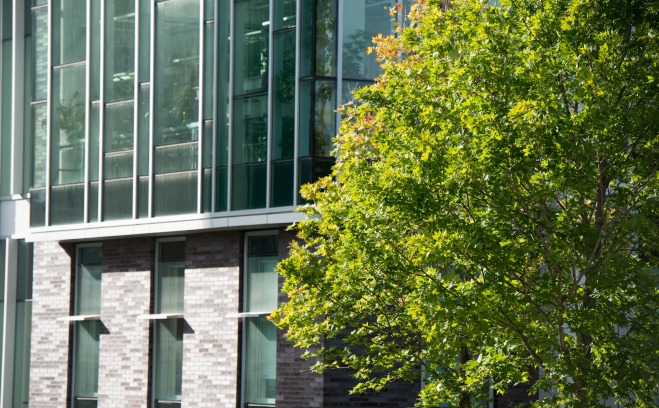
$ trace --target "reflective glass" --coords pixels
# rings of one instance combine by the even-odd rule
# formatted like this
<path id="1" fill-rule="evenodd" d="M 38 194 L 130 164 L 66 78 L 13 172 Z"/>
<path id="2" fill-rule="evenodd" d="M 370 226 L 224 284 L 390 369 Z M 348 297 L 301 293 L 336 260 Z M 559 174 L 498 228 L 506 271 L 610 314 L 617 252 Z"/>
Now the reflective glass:
<path id="1" fill-rule="evenodd" d="M 0 30 L 2 34 L 1 38 L 4 40 L 12 37 L 13 26 L 12 13 L 12 5 L 13 1 L 9 0 L 0 1 L 1 6 L 2 4 L 2 9 L 0 13 L 2 17 L 2 27 L 0 27 Z"/>
<path id="2" fill-rule="evenodd" d="M 138 160 L 138 175 L 144 176 L 149 174 L 149 157 L 150 153 L 149 144 L 149 125 L 150 84 L 141 84 L 138 97 L 139 97 L 138 114 L 138 144 L 137 148 Z"/>
<path id="3" fill-rule="evenodd" d="M 216 177 L 217 182 L 216 195 L 216 211 L 226 211 L 228 203 L 228 167 L 218 167 Z"/>
<path id="4" fill-rule="evenodd" d="M 273 116 L 272 120 L 273 132 L 272 159 L 292 158 L 294 150 L 295 106 L 295 31 L 285 31 L 275 34 L 274 67 L 274 77 Z"/>
<path id="5" fill-rule="evenodd" d="M 216 157 L 217 163 L 220 167 L 216 169 L 216 211 L 227 211 L 228 181 L 228 172 L 227 168 L 228 162 L 230 111 L 229 113 L 230 97 L 230 83 L 229 79 L 230 63 L 229 58 L 220 58 L 219 56 L 230 54 L 230 35 L 231 37 L 230 24 L 231 16 L 229 12 L 231 0 L 219 0 L 218 7 L 218 21 L 217 25 L 218 35 L 217 54 L 218 52 L 217 65 L 217 82 L 216 87 L 217 93 L 216 136 L 217 140 L 216 147 Z"/>
<path id="6" fill-rule="evenodd" d="M 316 81 L 314 108 L 313 149 L 313 156 L 329 157 L 333 148 L 333 139 L 336 134 L 336 86 L 334 81 Z"/>
<path id="7" fill-rule="evenodd" d="M 234 114 L 233 143 L 232 154 L 233 164 L 264 162 L 267 158 L 267 96 L 259 96 L 235 100 L 234 105 Z"/>
<path id="8" fill-rule="evenodd" d="M 195 170 L 198 168 L 198 143 L 188 143 L 186 144 L 181 144 L 158 147 L 155 150 L 155 171 L 157 174 L 161 174 Z"/>
<path id="9" fill-rule="evenodd" d="M 160 145 L 185 142 L 198 139 L 199 104 L 198 99 L 199 77 L 199 13 L 194 11 L 199 9 L 199 0 L 173 0 L 157 4 L 156 17 L 156 74 L 154 90 L 155 94 L 154 139 L 156 145 Z"/>
<path id="10" fill-rule="evenodd" d="M 295 27 L 296 23 L 296 0 L 280 0 L 274 2 L 275 12 L 275 23 L 274 30 L 291 29 Z"/>
<path id="11" fill-rule="evenodd" d="M 314 59 L 313 55 L 314 49 L 313 45 L 314 41 L 314 0 L 301 0 L 301 12 L 300 23 L 301 27 L 300 52 L 300 77 L 307 77 L 313 75 Z"/>
<path id="12" fill-rule="evenodd" d="M 133 104 L 131 100 L 130 102 L 106 105 L 105 118 L 104 123 L 105 127 L 104 134 L 104 152 L 114 152 L 126 150 L 132 150 L 134 141 L 133 125 L 134 113 Z"/>
<path id="13" fill-rule="evenodd" d="M 99 120 L 100 102 L 91 103 L 90 111 L 89 149 L 89 179 L 96 182 L 99 178 L 99 131 L 100 125 Z"/>
<path id="14" fill-rule="evenodd" d="M 16 302 L 15 327 L 14 359 L 13 382 L 13 396 L 12 407 L 16 408 L 29 407 L 29 385 L 30 363 L 32 308 L 32 300 L 26 301 L 24 300 Z"/>
<path id="15" fill-rule="evenodd" d="M 373 2 L 365 0 L 351 0 L 349 6 L 344 7 L 342 19 L 343 25 L 343 78 L 358 79 L 372 79 L 379 75 L 381 71 L 374 52 L 369 55 L 365 52 L 367 48 L 372 45 L 372 38 L 381 33 L 388 33 L 392 31 L 392 20 L 388 6 L 393 6 L 393 1 L 384 1 Z"/>
<path id="16" fill-rule="evenodd" d="M 90 59 L 90 97 L 93 102 L 100 99 L 101 75 L 100 71 L 101 55 L 101 35 L 100 31 L 101 25 L 101 1 L 91 1 L 89 4 L 91 12 L 91 19 L 92 21 L 90 29 L 91 54 Z"/>
<path id="17" fill-rule="evenodd" d="M 46 184 L 46 148 L 47 144 L 46 119 L 47 112 L 45 103 L 33 104 L 30 110 L 32 110 L 31 117 L 30 131 L 32 135 L 33 145 L 32 143 L 33 151 L 31 161 L 33 178 L 32 187 L 44 187 Z"/>
<path id="18" fill-rule="evenodd" d="M 155 384 L 154 389 L 156 404 L 159 400 L 170 401 L 176 401 L 181 400 L 182 394 L 182 370 L 183 348 L 183 323 L 182 319 L 156 320 L 155 369 Z M 161 406 L 169 408 L 170 404 L 158 405 L 156 406 Z"/>
<path id="19" fill-rule="evenodd" d="M 336 75 L 336 53 L 337 9 L 336 0 L 317 0 L 316 5 L 316 42 L 316 56 L 315 63 L 316 75 L 332 77 Z"/>
<path id="20" fill-rule="evenodd" d="M 30 227 L 39 227 L 45 225 L 45 207 L 46 191 L 44 187 L 40 189 L 30 189 Z"/>
<path id="21" fill-rule="evenodd" d="M 103 201 L 103 220 L 127 219 L 132 217 L 133 178 L 127 178 L 129 179 L 110 180 L 104 182 Z M 129 157 L 132 163 L 132 151 Z"/>
<path id="22" fill-rule="evenodd" d="M 48 52 L 48 35 L 49 31 L 48 16 L 48 10 L 47 6 L 32 10 L 34 47 L 33 48 L 33 84 L 32 88 L 33 96 L 33 101 L 45 100 L 47 95 Z"/>
<path id="23" fill-rule="evenodd" d="M 313 125 L 314 125 L 312 112 L 313 110 L 313 81 L 309 80 L 300 81 L 299 99 L 300 97 L 299 110 L 299 134 L 298 153 L 300 157 L 311 156 L 311 136 L 313 133 Z"/>
<path id="24" fill-rule="evenodd" d="M 96 320 L 88 321 L 76 322 L 75 326 L 74 341 L 73 372 L 73 394 L 74 398 L 78 397 L 95 398 L 98 396 L 99 343 L 100 327 L 100 321 Z"/>
<path id="25" fill-rule="evenodd" d="M 85 113 L 85 64 L 81 64 L 53 70 L 52 123 L 51 138 L 51 184 L 57 185 L 82 182 L 84 178 Z"/>
<path id="26" fill-rule="evenodd" d="M 144 218 L 148 217 L 148 208 L 149 186 L 149 179 L 148 175 L 143 177 L 139 177 L 138 182 L 137 201 L 137 218 Z"/>
<path id="27" fill-rule="evenodd" d="M 272 163 L 272 168 L 271 175 L 272 179 L 271 186 L 271 206 L 276 207 L 293 205 L 294 190 L 294 164 L 293 160 L 286 160 L 284 161 L 277 161 Z"/>
<path id="28" fill-rule="evenodd" d="M 21 193 L 25 194 L 29 192 L 29 188 L 33 185 L 33 170 L 34 136 L 31 130 L 32 122 L 32 109 L 31 105 L 32 85 L 32 44 L 32 37 L 26 32 L 25 40 L 24 67 L 24 72 L 23 85 L 24 89 L 23 106 L 23 123 L 24 129 L 23 146 L 23 161 L 22 166 L 23 176 Z M 31 17 L 31 13 L 25 13 L 26 15 Z M 31 21 L 27 17 L 26 21 Z"/>
<path id="29" fill-rule="evenodd" d="M 197 171 L 188 172 L 156 175 L 154 180 L 153 215 L 158 216 L 192 213 L 197 211 Z"/>
<path id="30" fill-rule="evenodd" d="M 243 373 L 244 373 L 243 390 L 245 404 L 255 404 L 252 406 L 266 406 L 264 404 L 274 405 L 276 397 L 276 329 L 273 323 L 269 321 L 265 317 L 245 318 L 245 351 Z"/>
<path id="31" fill-rule="evenodd" d="M 76 315 L 96 315 L 100 314 L 101 306 L 101 277 L 102 273 L 101 256 L 101 247 L 83 247 L 79 249 L 79 259 L 77 271 L 76 288 L 75 297 L 76 295 Z"/>
<path id="32" fill-rule="evenodd" d="M 12 109 L 12 39 L 2 41 L 2 62 L 1 93 L 2 103 L 0 103 L 1 112 L 0 117 L 1 122 L 0 129 L 0 196 L 5 196 L 11 194 L 10 188 L 11 178 L 11 147 Z"/>
<path id="33" fill-rule="evenodd" d="M 185 262 L 183 258 L 179 260 L 165 261 L 161 260 L 158 265 L 158 270 L 156 286 L 157 295 L 156 296 L 156 313 L 183 313 L 184 283 L 184 278 Z M 166 243 L 182 247 L 184 252 L 185 242 Z M 159 250 L 163 251 L 167 246 L 161 245 Z"/>
<path id="34" fill-rule="evenodd" d="M 135 0 L 115 0 L 105 2 L 105 77 L 104 81 L 105 91 L 105 101 L 109 102 L 132 99 L 134 94 L 135 60 Z"/>
<path id="35" fill-rule="evenodd" d="M 52 13 L 53 33 L 57 35 L 52 35 L 52 65 L 55 66 L 85 60 L 86 42 L 86 14 L 87 0 L 52 0 Z"/>
<path id="36" fill-rule="evenodd" d="M 132 171 L 133 163 L 133 151 L 126 151 L 122 152 L 107 153 L 104 158 L 104 179 L 109 180 L 132 177 L 133 173 Z"/>
<path id="37" fill-rule="evenodd" d="M 205 24 L 204 29 L 204 86 L 203 93 L 204 91 L 203 106 L 203 119 L 208 120 L 213 119 L 213 81 L 214 45 L 214 25 L 212 22 Z"/>
<path id="38" fill-rule="evenodd" d="M 353 96 L 353 92 L 354 92 L 363 87 L 369 85 L 373 83 L 372 81 L 342 81 L 342 90 L 341 103 L 344 104 L 352 101 L 357 102 Z"/>
<path id="39" fill-rule="evenodd" d="M 138 69 L 139 81 L 141 83 L 150 81 L 150 55 L 151 43 L 150 45 L 151 27 L 150 17 L 151 15 L 151 1 L 144 1 L 140 0 L 139 3 L 139 60 L 138 59 L 139 65 Z"/>
<path id="40" fill-rule="evenodd" d="M 277 244 L 278 240 L 276 235 L 265 235 L 263 236 L 248 236 L 247 280 L 246 285 L 246 300 L 244 308 L 244 312 L 268 312 L 273 310 L 277 307 L 278 287 L 278 274 L 274 271 L 278 261 Z"/>
<path id="41" fill-rule="evenodd" d="M 231 210 L 237 210 L 263 208 L 266 206 L 266 196 L 267 168 L 265 163 L 260 164 L 238 166 L 232 168 Z"/>
<path id="42" fill-rule="evenodd" d="M 79 223 L 83 222 L 84 187 L 83 184 L 71 184 L 73 185 L 55 186 L 51 187 L 50 200 L 50 225 L 57 225 Z"/>
<path id="43" fill-rule="evenodd" d="M 269 0 L 247 0 L 235 3 L 235 26 L 234 67 L 234 95 L 258 92 L 266 92 L 268 85 L 269 34 Z"/>
<path id="44" fill-rule="evenodd" d="M 211 212 L 211 206 L 212 184 L 212 169 L 203 169 L 202 174 L 202 212 L 206 213 Z"/>
<path id="45" fill-rule="evenodd" d="M 88 211 L 88 222 L 98 222 L 99 220 L 98 203 L 99 205 L 99 181 L 89 183 Z"/>

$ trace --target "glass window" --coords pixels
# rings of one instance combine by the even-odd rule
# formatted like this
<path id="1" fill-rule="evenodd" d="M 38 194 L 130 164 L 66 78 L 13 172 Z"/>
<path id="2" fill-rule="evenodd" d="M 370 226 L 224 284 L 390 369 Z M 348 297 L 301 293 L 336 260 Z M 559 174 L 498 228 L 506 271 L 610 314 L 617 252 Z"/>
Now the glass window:
<path id="1" fill-rule="evenodd" d="M 2 75 L 0 84 L 2 103 L 0 103 L 0 119 L 1 123 L 0 128 L 0 196 L 5 196 L 11 194 L 10 188 L 11 178 L 11 142 L 12 136 L 11 132 L 12 124 L 12 115 L 11 113 L 13 104 L 12 99 L 12 39 L 2 41 L 2 54 L 1 58 L 2 64 Z M 10 4 L 8 1 L 3 4 Z"/>
<path id="2" fill-rule="evenodd" d="M 15 328 L 14 358 L 13 377 L 13 407 L 28 407 L 29 393 L 29 378 L 31 335 L 32 297 L 33 271 L 33 243 L 27 243 L 23 240 L 17 240 L 17 270 L 16 293 Z"/>
<path id="3" fill-rule="evenodd" d="M 234 94 L 239 95 L 257 92 L 266 92 L 268 85 L 269 32 L 269 0 L 246 0 L 235 3 L 235 31 L 234 66 Z"/>
<path id="4" fill-rule="evenodd" d="M 52 185 L 58 185 L 82 182 L 84 178 L 85 113 L 85 64 L 80 64 L 53 70 L 52 123 L 51 146 L 51 181 Z"/>
<path id="5" fill-rule="evenodd" d="M 33 37 L 34 35 L 33 59 L 34 63 L 32 76 L 33 80 L 32 91 L 32 101 L 45 100 L 47 95 L 48 52 L 48 7 L 42 7 L 33 10 L 32 15 Z"/>
<path id="6" fill-rule="evenodd" d="M 246 165 L 233 167 L 232 176 L 231 210 L 239 210 L 260 208 L 264 208 L 266 204 L 266 194 L 267 172 L 266 162 L 260 164 Z"/>
<path id="7" fill-rule="evenodd" d="M 276 395 L 276 327 L 264 316 L 246 318 L 244 322 L 244 334 L 243 379 L 242 383 L 243 391 L 242 407 L 257 406 L 274 406 Z M 246 241 L 245 294 L 243 308 L 245 312 L 269 313 L 277 307 L 278 287 L 278 275 L 274 270 L 278 260 L 278 236 L 273 234 L 247 235 Z"/>
<path id="8" fill-rule="evenodd" d="M 51 187 L 50 204 L 50 224 L 54 225 L 71 224 L 83 222 L 84 187 L 83 183 L 60 186 L 55 186 Z"/>
<path id="9" fill-rule="evenodd" d="M 240 99 L 234 101 L 234 136 L 232 156 L 234 164 L 265 162 L 267 158 L 267 100 L 266 96 L 260 96 Z"/>
<path id="10" fill-rule="evenodd" d="M 186 172 L 155 175 L 154 182 L 153 212 L 154 216 L 162 216 L 195 212 L 197 208 L 197 171 L 189 171 Z"/>
<path id="11" fill-rule="evenodd" d="M 329 157 L 333 148 L 333 139 L 336 134 L 336 116 L 335 112 L 336 106 L 336 88 L 335 81 L 317 81 L 315 88 L 314 117 L 313 140 L 313 156 Z"/>
<path id="12" fill-rule="evenodd" d="M 96 401 L 98 397 L 99 343 L 100 329 L 101 325 L 100 320 L 88 320 L 86 321 L 75 322 L 74 329 L 72 374 L 72 395 L 73 407 L 96 407 Z M 77 252 L 77 262 L 75 274 L 74 315 L 99 315 L 101 310 L 102 251 L 100 246 L 80 246 Z"/>
<path id="13" fill-rule="evenodd" d="M 365 51 L 372 43 L 372 38 L 381 33 L 388 33 L 392 31 L 392 18 L 389 12 L 389 6 L 393 6 L 393 1 L 384 1 L 350 0 L 350 6 L 344 8 L 342 17 L 343 27 L 343 78 L 358 79 L 372 79 L 379 75 L 381 71 L 374 53 L 367 55 Z"/>
<path id="14" fill-rule="evenodd" d="M 154 350 L 154 400 L 155 406 L 180 407 L 182 392 L 183 320 L 178 318 L 156 320 L 154 334 L 155 345 Z M 185 255 L 185 241 L 162 241 L 158 243 L 157 260 L 154 298 L 155 302 L 154 313 L 183 313 Z"/>
<path id="15" fill-rule="evenodd" d="M 273 130 L 272 156 L 274 160 L 293 157 L 295 120 L 294 116 L 295 110 L 295 32 L 291 30 L 275 34 L 274 67 Z"/>
<path id="16" fill-rule="evenodd" d="M 337 23 L 337 7 L 336 0 L 316 0 L 316 42 L 316 56 L 315 60 L 316 76 L 332 77 L 336 76 L 336 53 L 337 43 L 336 39 Z"/>
<path id="17" fill-rule="evenodd" d="M 111 102 L 132 99 L 134 94 L 135 60 L 135 0 L 115 0 L 105 2 L 105 77 L 104 81 L 105 87 L 105 102 Z"/>
<path id="18" fill-rule="evenodd" d="M 52 62 L 53 66 L 56 66 L 85 60 L 86 46 L 86 12 L 87 0 L 52 0 L 53 11 Z"/>

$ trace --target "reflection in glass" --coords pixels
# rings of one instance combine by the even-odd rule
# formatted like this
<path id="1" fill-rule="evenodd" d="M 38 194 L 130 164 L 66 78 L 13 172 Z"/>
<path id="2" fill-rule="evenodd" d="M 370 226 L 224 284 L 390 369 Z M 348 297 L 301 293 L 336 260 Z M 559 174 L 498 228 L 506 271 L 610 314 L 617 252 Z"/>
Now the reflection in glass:
<path id="1" fill-rule="evenodd" d="M 269 35 L 269 0 L 247 0 L 235 3 L 235 24 L 234 75 L 234 94 L 239 95 L 256 92 L 267 92 L 268 79 Z"/>
<path id="2" fill-rule="evenodd" d="M 234 134 L 232 156 L 234 164 L 264 162 L 267 158 L 267 96 L 262 96 L 240 99 L 234 101 Z"/>
<path id="3" fill-rule="evenodd" d="M 316 55 L 315 65 L 316 69 L 316 75 L 332 77 L 336 75 L 336 39 L 337 7 L 336 0 L 317 0 L 316 5 Z"/>
<path id="4" fill-rule="evenodd" d="M 245 335 L 244 380 L 244 400 L 246 404 L 270 404 L 274 406 L 276 395 L 276 329 L 273 323 L 269 321 L 265 317 L 245 318 Z"/>
<path id="5" fill-rule="evenodd" d="M 53 25 L 52 48 L 52 62 L 53 66 L 85 60 L 86 42 L 86 12 L 87 0 L 52 0 L 52 21 Z"/>
<path id="6" fill-rule="evenodd" d="M 55 186 L 51 187 L 50 202 L 50 224 L 54 225 L 71 224 L 83 222 L 84 184 L 75 184 L 60 186 Z"/>
<path id="7" fill-rule="evenodd" d="M 105 42 L 104 46 L 105 58 L 105 76 L 104 80 L 105 92 L 105 101 L 110 102 L 133 99 L 134 90 L 135 42 L 135 7 L 134 0 L 114 0 L 105 3 Z"/>
<path id="8" fill-rule="evenodd" d="M 133 178 L 124 178 L 126 179 L 110 180 L 104 182 L 103 203 L 103 220 L 127 219 L 132 217 Z M 132 164 L 132 151 L 128 154 Z"/>
<path id="9" fill-rule="evenodd" d="M 85 64 L 80 64 L 53 70 L 52 120 L 51 139 L 51 184 L 57 185 L 82 182 L 84 178 L 85 113 Z"/>
<path id="10" fill-rule="evenodd" d="M 32 21 L 34 42 L 33 53 L 34 51 L 33 60 L 33 83 L 32 87 L 33 93 L 32 97 L 33 101 L 45 100 L 47 95 L 48 52 L 48 7 L 34 9 L 32 12 L 33 23 Z"/>
<path id="11" fill-rule="evenodd" d="M 195 212 L 197 209 L 197 171 L 191 171 L 189 172 L 175 173 L 159 175 L 155 176 L 154 180 L 153 215 L 158 216 L 181 214 Z"/>
<path id="12" fill-rule="evenodd" d="M 315 92 L 313 142 L 314 146 L 313 150 L 314 156 L 327 157 L 331 156 L 331 152 L 333 149 L 333 139 L 336 134 L 336 117 L 335 113 L 336 101 L 336 88 L 335 81 L 317 81 Z"/>
<path id="13" fill-rule="evenodd" d="M 365 51 L 372 43 L 372 38 L 381 33 L 387 33 L 392 31 L 391 15 L 387 6 L 393 6 L 393 1 L 383 2 L 370 2 L 366 0 L 350 0 L 350 7 L 345 7 L 342 18 L 343 26 L 343 78 L 358 79 L 367 79 L 371 80 L 380 74 L 381 70 L 374 54 L 367 55 Z"/>
<path id="14" fill-rule="evenodd" d="M 234 166 L 232 172 L 231 210 L 237 210 L 263 208 L 266 206 L 266 194 L 267 172 L 266 163 L 252 165 Z"/>
<path id="15" fill-rule="evenodd" d="M 275 34 L 274 71 L 273 125 L 273 136 L 272 155 L 274 159 L 293 158 L 294 145 L 295 109 L 294 105 L 295 97 L 295 31 L 286 31 Z"/>

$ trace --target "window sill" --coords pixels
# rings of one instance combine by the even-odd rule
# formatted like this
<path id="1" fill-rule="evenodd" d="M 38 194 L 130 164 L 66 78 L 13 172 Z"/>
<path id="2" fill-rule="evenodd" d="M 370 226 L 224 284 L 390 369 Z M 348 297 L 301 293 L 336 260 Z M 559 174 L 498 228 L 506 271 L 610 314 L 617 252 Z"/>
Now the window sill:
<path id="1" fill-rule="evenodd" d="M 255 311 L 253 312 L 247 312 L 231 313 L 227 314 L 228 319 L 229 318 L 242 318 L 261 317 L 267 316 L 273 313 L 271 312 L 273 311 Z"/>
<path id="2" fill-rule="evenodd" d="M 139 319 L 144 320 L 156 320 L 177 319 L 181 319 L 185 316 L 184 315 L 183 313 L 163 313 L 159 314 L 153 314 L 141 315 L 137 318 Z"/>
<path id="3" fill-rule="evenodd" d="M 61 320 L 70 322 L 81 321 L 86 321 L 101 320 L 101 319 L 100 315 L 77 315 L 73 316 L 69 316 L 58 319 Z"/>

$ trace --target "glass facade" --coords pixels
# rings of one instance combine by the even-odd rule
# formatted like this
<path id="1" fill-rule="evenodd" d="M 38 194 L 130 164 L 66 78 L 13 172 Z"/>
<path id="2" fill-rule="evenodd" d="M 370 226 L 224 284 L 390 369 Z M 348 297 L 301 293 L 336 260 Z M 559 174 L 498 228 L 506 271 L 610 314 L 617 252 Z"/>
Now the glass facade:
<path id="1" fill-rule="evenodd" d="M 73 408 L 79 408 L 96 407 L 98 395 L 99 347 L 101 323 L 98 319 L 101 304 L 102 258 L 101 246 L 79 246 L 77 253 L 77 260 L 75 277 L 74 304 L 74 316 L 97 316 L 90 320 L 76 321 L 74 325 L 73 348 L 73 360 L 71 378 L 72 400 Z"/>
<path id="2" fill-rule="evenodd" d="M 32 1 L 26 9 L 25 112 L 24 192 L 30 192 L 32 227 L 38 227 L 209 213 L 221 216 L 237 211 L 251 213 L 289 211 L 300 202 L 297 192 L 301 185 L 328 173 L 333 162 L 333 138 L 337 130 L 337 105 L 350 99 L 351 91 L 372 81 L 380 70 L 373 56 L 364 53 L 373 35 L 391 30 L 392 22 L 387 8 L 394 5 L 393 0 L 169 0 L 165 1 L 105 0 L 90 2 L 83 0 Z M 11 29 L 2 24 L 2 95 L 1 116 L 11 104 L 11 56 Z M 2 1 L 1 11 L 6 14 L 13 2 Z M 11 123 L 3 118 L 3 135 Z M 2 157 L 9 153 L 2 147 Z"/>
<path id="3" fill-rule="evenodd" d="M 177 317 L 154 320 L 154 329 L 153 406 L 157 408 L 162 406 L 169 408 L 181 406 L 182 390 L 183 345 L 183 319 Z M 178 240 L 158 242 L 155 284 L 154 291 L 154 314 L 183 314 L 183 306 L 185 257 L 185 241 Z"/>
<path id="4" fill-rule="evenodd" d="M 250 315 L 244 319 L 244 334 L 242 394 L 242 407 L 269 406 L 274 407 L 276 396 L 276 327 L 265 317 L 277 307 L 278 287 L 278 275 L 274 270 L 278 261 L 278 236 L 271 233 L 249 235 L 246 238 L 246 251 L 244 288 L 243 311 Z"/>
<path id="5" fill-rule="evenodd" d="M 32 309 L 33 263 L 33 244 L 20 239 L 17 243 L 17 269 L 16 292 L 15 327 L 14 354 L 13 383 L 12 407 L 16 408 L 27 407 L 29 400 L 29 378 L 31 339 Z"/>

